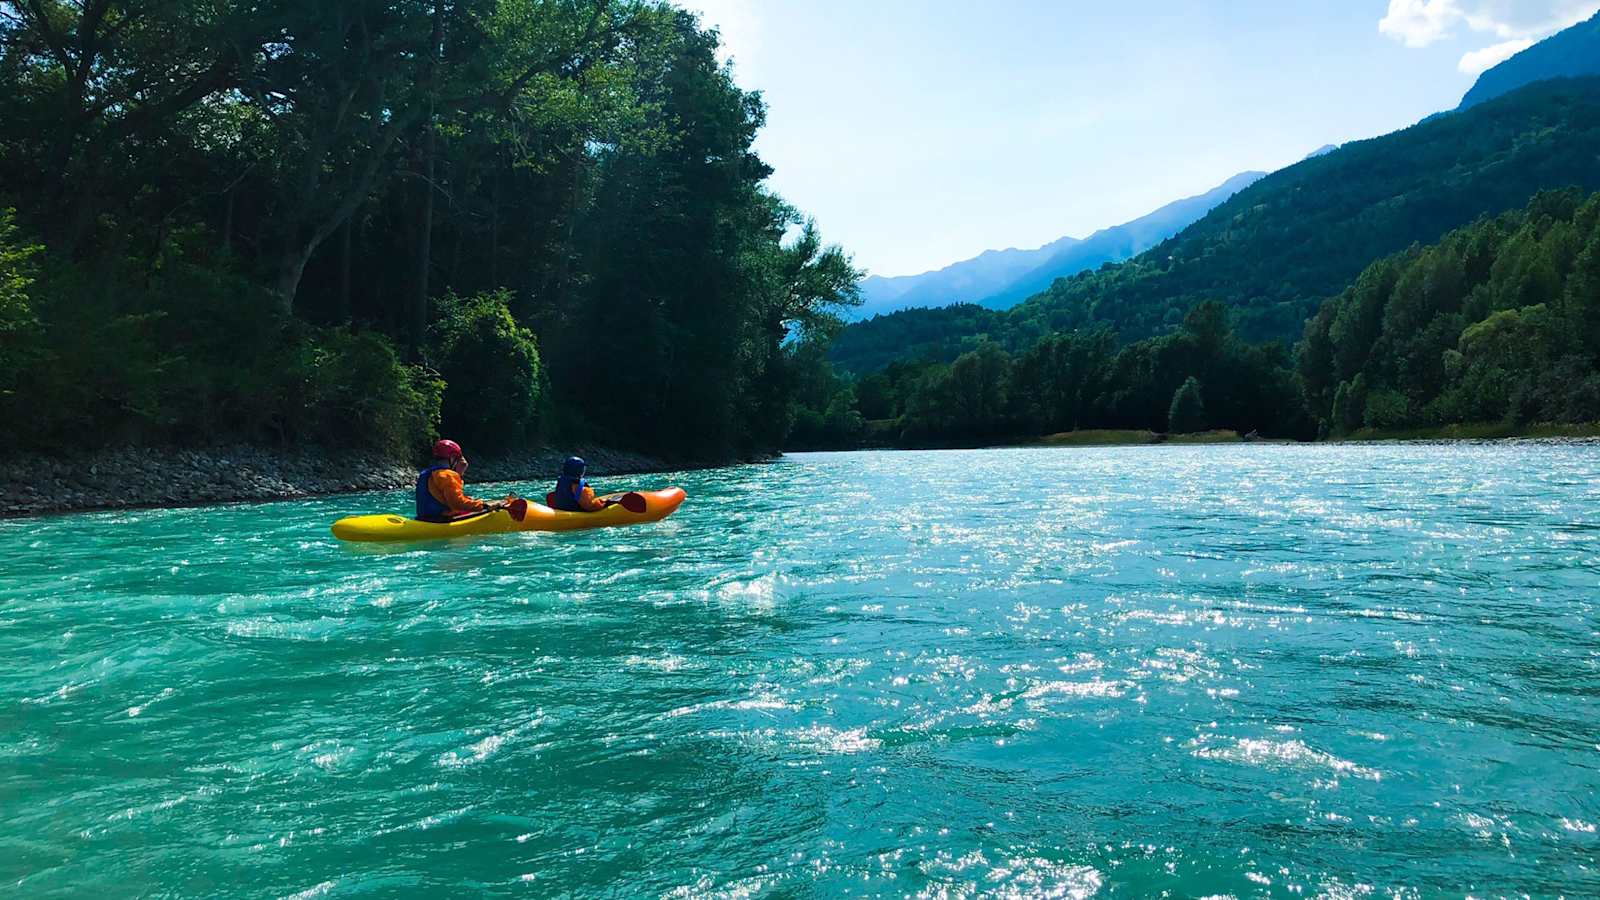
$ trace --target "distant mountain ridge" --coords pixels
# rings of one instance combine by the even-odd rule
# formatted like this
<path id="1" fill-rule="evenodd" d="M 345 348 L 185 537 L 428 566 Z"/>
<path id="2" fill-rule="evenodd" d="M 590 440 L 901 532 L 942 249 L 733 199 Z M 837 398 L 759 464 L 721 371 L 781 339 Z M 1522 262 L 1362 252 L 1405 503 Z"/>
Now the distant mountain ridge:
<path id="1" fill-rule="evenodd" d="M 1524 50 L 1483 73 L 1462 101 L 1458 109 L 1464 110 L 1536 82 L 1558 78 L 1600 75 L 1600 13 L 1586 21 L 1571 27 Z"/>
<path id="2" fill-rule="evenodd" d="M 1203 194 L 1173 202 L 1148 215 L 1122 225 L 1098 231 L 1086 239 L 1059 250 L 1044 263 L 1016 280 L 1001 291 L 974 300 L 978 305 L 992 309 L 1006 309 L 1050 287 L 1056 279 L 1070 277 L 1106 264 L 1127 260 L 1161 243 L 1202 218 L 1213 209 L 1267 174 L 1263 172 L 1245 172 L 1231 178 L 1219 186 Z"/>
<path id="3" fill-rule="evenodd" d="M 938 270 L 910 276 L 871 276 L 862 281 L 863 305 L 853 311 L 852 318 L 861 319 L 906 308 L 940 306 L 953 302 L 952 297 L 970 300 L 992 293 L 1037 267 L 1051 256 L 1079 242 L 1077 238 L 1065 237 L 1037 249 L 989 250 L 973 258 L 953 263 Z"/>
<path id="4" fill-rule="evenodd" d="M 943 307 L 958 303 L 974 303 L 992 309 L 1005 309 L 1050 286 L 1058 278 L 1069 277 L 1107 263 L 1124 261 L 1166 240 L 1266 174 L 1245 171 L 1208 192 L 1171 203 L 1147 215 L 1124 224 L 1097 231 L 1086 239 L 1065 237 L 1037 249 L 992 250 L 933 272 L 889 278 L 873 276 L 862 281 L 863 305 L 852 311 L 851 319 L 861 320 L 906 309 Z"/>

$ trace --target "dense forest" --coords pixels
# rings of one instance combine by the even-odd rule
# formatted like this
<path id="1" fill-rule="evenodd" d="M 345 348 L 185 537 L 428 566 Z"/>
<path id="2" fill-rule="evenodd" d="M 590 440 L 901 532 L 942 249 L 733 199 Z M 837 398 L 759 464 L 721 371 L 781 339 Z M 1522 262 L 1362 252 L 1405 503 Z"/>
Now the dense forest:
<path id="1" fill-rule="evenodd" d="M 1466 423 L 1589 423 L 1600 419 L 1600 199 L 1569 190 L 1539 195 L 1526 210 L 1484 220 L 1453 233 L 1434 246 L 1415 248 L 1372 265 L 1344 292 L 1327 302 L 1307 326 L 1298 359 L 1309 410 L 1327 433 L 1344 434 L 1364 428 L 1387 429 Z"/>
<path id="2" fill-rule="evenodd" d="M 988 443 L 1084 429 L 1130 429 L 1178 433 L 1223 429 L 1269 437 L 1305 439 L 1469 425 L 1583 424 L 1600 422 L 1600 197 L 1573 189 L 1537 194 L 1526 209 L 1481 219 L 1429 246 L 1418 245 L 1375 262 L 1315 313 L 1293 353 L 1283 343 L 1248 344 L 1232 328 L 1233 311 L 1215 301 L 1200 303 L 1172 333 L 1120 346 L 1106 326 L 1052 333 L 1016 354 L 989 340 L 949 362 L 897 362 L 874 374 L 852 377 L 836 374 L 821 347 L 801 355 L 810 374 L 801 380 L 804 409 L 793 438 L 799 447 L 818 448 L 870 445 L 933 446 Z"/>
<path id="3" fill-rule="evenodd" d="M 1063 280 L 1004 314 L 964 307 L 880 316 L 844 330 L 830 356 L 843 371 L 862 374 L 878 371 L 894 360 L 949 362 L 989 340 L 1014 353 L 1024 351 L 1046 333 L 1109 327 L 1125 342 L 1176 332 L 1190 309 L 1212 299 L 1228 305 L 1240 335 L 1251 341 L 1293 341 L 1324 298 L 1339 292 L 1372 261 L 1418 242 L 1429 243 L 1479 217 L 1521 207 L 1539 190 L 1569 186 L 1600 190 L 1600 78 L 1545 81 L 1461 112 L 1438 116 L 1398 133 L 1350 144 L 1272 174 L 1231 198 L 1178 236 L 1129 261 Z"/>
<path id="4" fill-rule="evenodd" d="M 1106 327 L 1049 334 L 1015 355 L 993 342 L 985 342 L 949 363 L 897 362 L 876 373 L 855 378 L 836 374 L 821 351 L 811 353 L 812 376 L 804 380 L 800 395 L 806 404 L 793 434 L 793 446 L 806 450 L 879 444 L 897 446 L 978 445 L 1071 431 L 1101 429 L 1194 432 L 1225 429 L 1271 437 L 1315 438 L 1315 424 L 1307 417 L 1289 351 L 1280 343 L 1251 346 L 1234 333 L 1226 307 L 1210 301 L 1193 308 L 1175 332 L 1120 347 Z"/>
<path id="5" fill-rule="evenodd" d="M 832 312 L 855 301 L 859 272 L 796 211 L 763 186 L 770 170 L 751 149 L 765 109 L 717 60 L 717 35 L 671 5 L 620 0 L 261 0 L 254 2 L 0 1 L 0 414 L 13 423 L 12 446 L 46 452 L 111 444 L 196 446 L 226 440 L 374 448 L 409 457 L 439 430 L 489 452 L 548 437 L 591 440 L 705 462 L 763 454 L 785 443 L 808 344 L 837 323 Z"/>

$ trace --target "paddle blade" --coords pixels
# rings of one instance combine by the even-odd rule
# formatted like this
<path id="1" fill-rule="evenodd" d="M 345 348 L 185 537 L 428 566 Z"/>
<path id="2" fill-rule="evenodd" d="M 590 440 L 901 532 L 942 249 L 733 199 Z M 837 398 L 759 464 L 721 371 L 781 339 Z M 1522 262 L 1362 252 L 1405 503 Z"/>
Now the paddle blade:
<path id="1" fill-rule="evenodd" d="M 522 522 L 526 517 L 528 509 L 528 501 L 519 498 L 514 500 L 508 505 L 507 510 L 511 517 L 518 522 Z"/>
<path id="2" fill-rule="evenodd" d="M 621 497 L 619 501 L 622 506 L 629 512 L 637 514 L 644 514 L 647 510 L 647 503 L 646 499 L 642 494 L 635 492 L 629 492 Z"/>

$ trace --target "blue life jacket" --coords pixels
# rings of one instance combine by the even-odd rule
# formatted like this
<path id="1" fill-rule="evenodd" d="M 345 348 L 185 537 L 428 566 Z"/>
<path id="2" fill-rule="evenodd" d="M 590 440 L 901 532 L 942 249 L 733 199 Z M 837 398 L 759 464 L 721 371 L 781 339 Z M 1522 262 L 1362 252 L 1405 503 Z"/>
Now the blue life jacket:
<path id="1" fill-rule="evenodd" d="M 436 464 L 420 473 L 415 489 L 416 519 L 423 520 L 445 521 L 453 516 L 452 510 L 433 496 L 429 488 L 430 479 L 435 472 L 450 469 L 450 465 Z"/>
<path id="2" fill-rule="evenodd" d="M 555 490 L 551 492 L 549 499 L 553 509 L 575 512 L 584 512 L 579 500 L 588 483 L 582 478 L 574 478 L 563 475 L 558 480 Z"/>

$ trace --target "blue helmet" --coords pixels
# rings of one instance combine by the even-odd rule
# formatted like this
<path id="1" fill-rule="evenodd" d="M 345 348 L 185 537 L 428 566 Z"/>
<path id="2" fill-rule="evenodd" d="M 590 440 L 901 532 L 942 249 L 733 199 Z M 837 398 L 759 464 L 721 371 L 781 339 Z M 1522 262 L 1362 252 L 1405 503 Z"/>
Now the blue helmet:
<path id="1" fill-rule="evenodd" d="M 586 471 L 586 462 L 581 458 L 574 456 L 565 460 L 562 467 L 562 477 L 569 478 L 582 478 Z"/>

